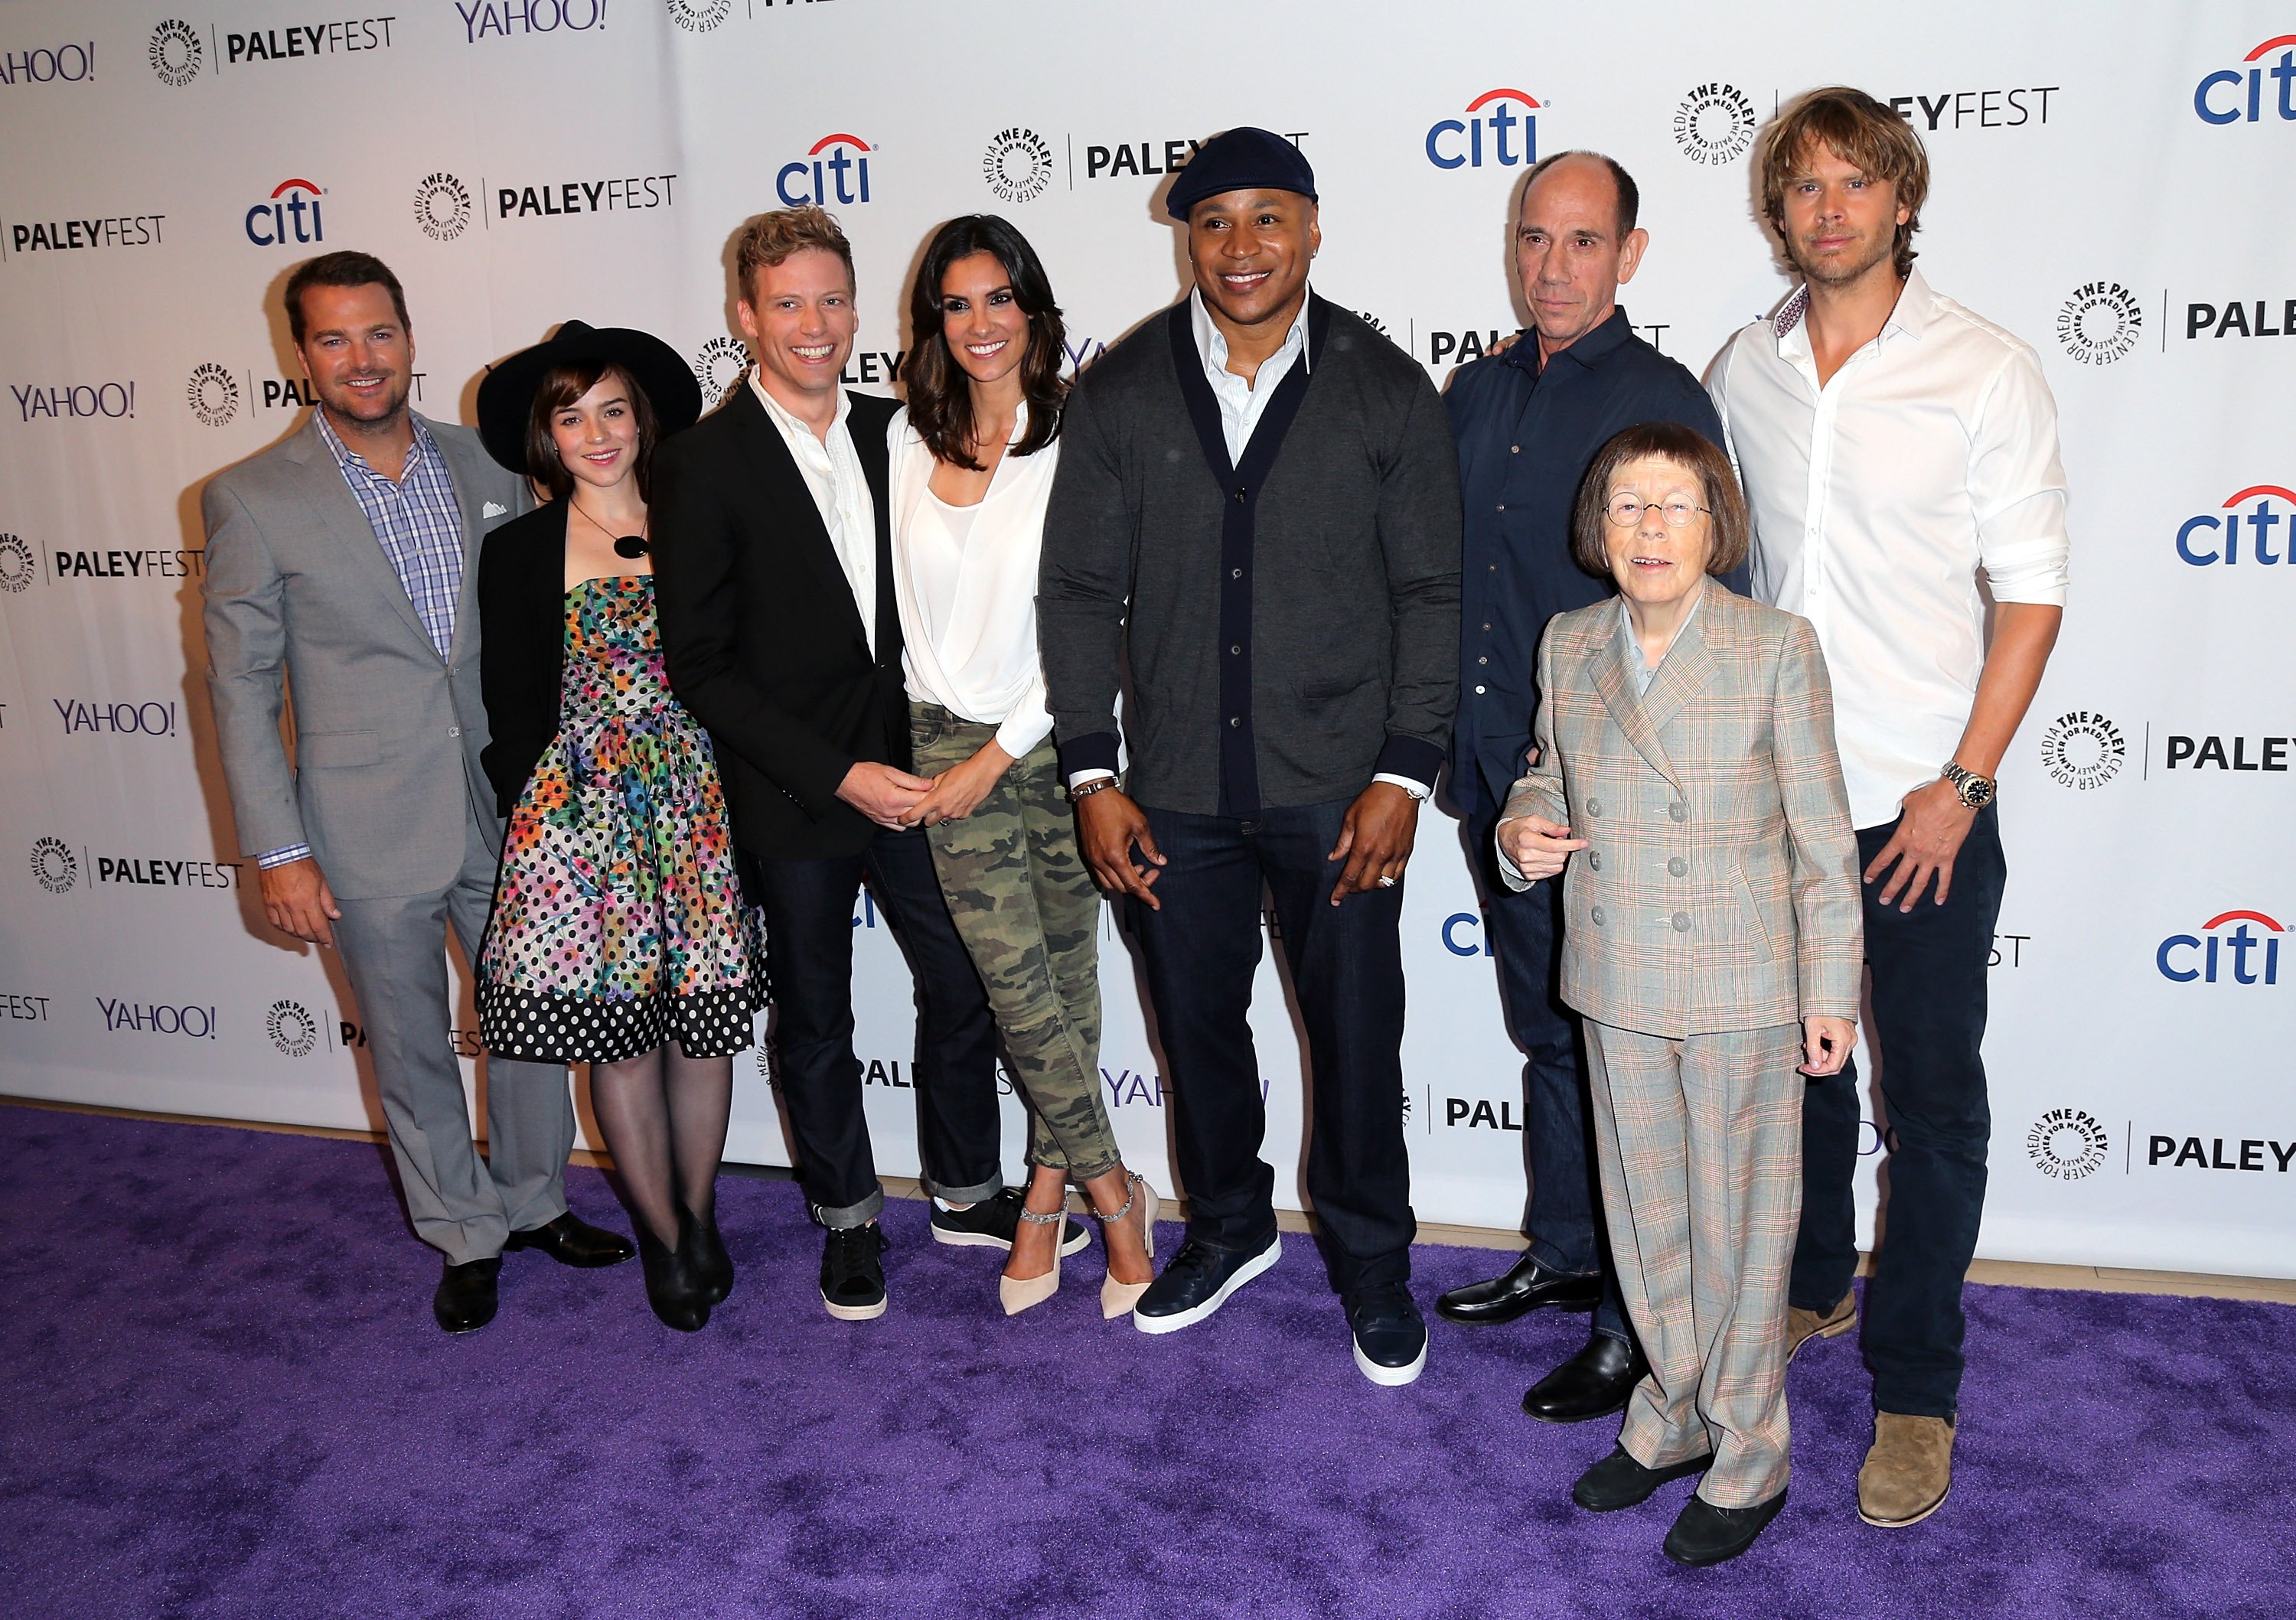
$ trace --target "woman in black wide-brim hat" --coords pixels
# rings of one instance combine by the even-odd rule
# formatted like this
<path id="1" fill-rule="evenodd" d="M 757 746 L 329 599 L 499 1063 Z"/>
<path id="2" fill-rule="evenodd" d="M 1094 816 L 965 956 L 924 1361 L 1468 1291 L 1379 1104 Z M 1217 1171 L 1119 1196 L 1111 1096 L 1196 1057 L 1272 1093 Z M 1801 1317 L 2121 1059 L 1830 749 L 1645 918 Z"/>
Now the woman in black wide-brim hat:
<path id="1" fill-rule="evenodd" d="M 654 606 L 646 505 L 650 459 L 658 438 L 692 425 L 701 413 L 700 388 L 676 352 L 647 333 L 568 322 L 550 340 L 494 367 L 479 389 L 480 434 L 497 462 L 531 479 L 549 502 L 486 536 L 479 572 L 482 684 L 492 738 L 481 758 L 508 824 L 493 914 L 476 969 L 481 1036 L 489 1051 L 531 1060 L 589 1063 L 593 1104 L 635 1216 L 650 1304 L 668 1326 L 697 1330 L 730 1289 L 733 1272 L 714 1218 L 714 1186 L 729 1120 L 733 1055 L 747 1047 L 764 987 L 735 874 L 730 825 L 709 738 L 668 689 Z"/>

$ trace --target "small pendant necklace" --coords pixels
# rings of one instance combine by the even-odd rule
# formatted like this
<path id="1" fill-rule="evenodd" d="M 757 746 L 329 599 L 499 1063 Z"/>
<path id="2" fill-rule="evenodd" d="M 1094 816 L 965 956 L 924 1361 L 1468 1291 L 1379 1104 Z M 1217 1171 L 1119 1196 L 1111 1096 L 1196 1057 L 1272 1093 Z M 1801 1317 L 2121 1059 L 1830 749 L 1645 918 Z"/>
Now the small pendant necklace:
<path id="1" fill-rule="evenodd" d="M 647 556 L 651 548 L 645 532 L 650 527 L 649 520 L 642 520 L 641 534 L 617 536 L 592 516 L 577 501 L 572 503 L 575 509 L 602 534 L 610 537 L 612 549 L 617 555 L 627 560 L 636 560 Z"/>

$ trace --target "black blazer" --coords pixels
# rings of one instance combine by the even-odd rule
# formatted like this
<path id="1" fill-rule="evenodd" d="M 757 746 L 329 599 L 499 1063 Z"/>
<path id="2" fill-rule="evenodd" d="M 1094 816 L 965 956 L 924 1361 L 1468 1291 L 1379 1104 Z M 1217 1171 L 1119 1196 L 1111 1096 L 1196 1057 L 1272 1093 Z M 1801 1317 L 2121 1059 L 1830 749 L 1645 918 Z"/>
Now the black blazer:
<path id="1" fill-rule="evenodd" d="M 739 847 L 751 859 L 819 859 L 859 854 L 876 828 L 835 792 L 857 761 L 911 766 L 901 634 L 893 587 L 886 433 L 895 401 L 852 393 L 848 426 L 875 507 L 876 586 L 874 659 L 848 581 L 802 472 L 747 382 L 721 408 L 659 447 L 652 464 L 651 511 L 657 600 L 668 681 L 678 698 L 711 734 Z"/>
<path id="2" fill-rule="evenodd" d="M 480 552 L 477 593 L 480 625 L 480 684 L 491 736 L 480 761 L 497 798 L 497 814 L 507 817 L 544 752 L 558 732 L 564 652 L 566 503 L 558 500 L 503 525 L 487 535 Z"/>

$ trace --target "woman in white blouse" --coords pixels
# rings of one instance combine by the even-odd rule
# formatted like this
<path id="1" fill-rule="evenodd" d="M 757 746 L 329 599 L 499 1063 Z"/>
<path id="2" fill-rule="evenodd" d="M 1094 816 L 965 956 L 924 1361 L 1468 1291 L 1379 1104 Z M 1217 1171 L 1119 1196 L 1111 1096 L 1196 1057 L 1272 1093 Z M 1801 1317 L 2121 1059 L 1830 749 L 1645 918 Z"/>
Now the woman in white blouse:
<path id="1" fill-rule="evenodd" d="M 1043 523 L 1058 455 L 1064 327 L 1037 256 L 1011 224 L 992 216 L 966 216 L 944 225 L 927 249 L 912 296 L 914 344 L 906 365 L 907 406 L 889 427 L 895 588 L 903 632 L 915 770 L 935 784 L 905 820 L 925 826 L 952 918 L 979 970 L 1031 1116 L 1031 1180 L 999 1293 L 1008 1315 L 1044 1301 L 1059 1287 L 1059 1236 L 1069 1182 L 1081 1185 L 1103 1223 L 1109 1270 L 1101 1297 L 1105 1318 L 1128 1314 L 1151 1280 L 1156 1191 L 1123 1166 L 1100 1092 L 1097 945 L 1100 896 L 1078 849 L 1071 812 L 1061 788 L 1038 652 L 1034 601 Z"/>

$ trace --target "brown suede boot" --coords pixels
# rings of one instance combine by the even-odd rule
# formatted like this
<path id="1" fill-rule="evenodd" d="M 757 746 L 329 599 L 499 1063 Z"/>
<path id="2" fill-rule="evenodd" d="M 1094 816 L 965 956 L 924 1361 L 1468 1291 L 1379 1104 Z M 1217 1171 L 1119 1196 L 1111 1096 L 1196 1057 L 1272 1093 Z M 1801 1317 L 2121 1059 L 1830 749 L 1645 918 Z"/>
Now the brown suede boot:
<path id="1" fill-rule="evenodd" d="M 1852 1289 L 1831 1310 L 1822 1313 L 1790 1306 L 1787 1313 L 1786 1359 L 1789 1362 L 1802 1346 L 1812 1338 L 1831 1338 L 1849 1331 L 1857 1323 L 1856 1294 Z"/>
<path id="2" fill-rule="evenodd" d="M 1876 1414 L 1875 1438 L 1858 1475 L 1859 1516 L 1866 1523 L 1881 1527 L 1904 1527 L 1921 1522 L 1941 1506 L 1950 1490 L 1952 1453 L 1956 1435 L 1955 1422 L 1939 1418 L 1882 1412 Z"/>

